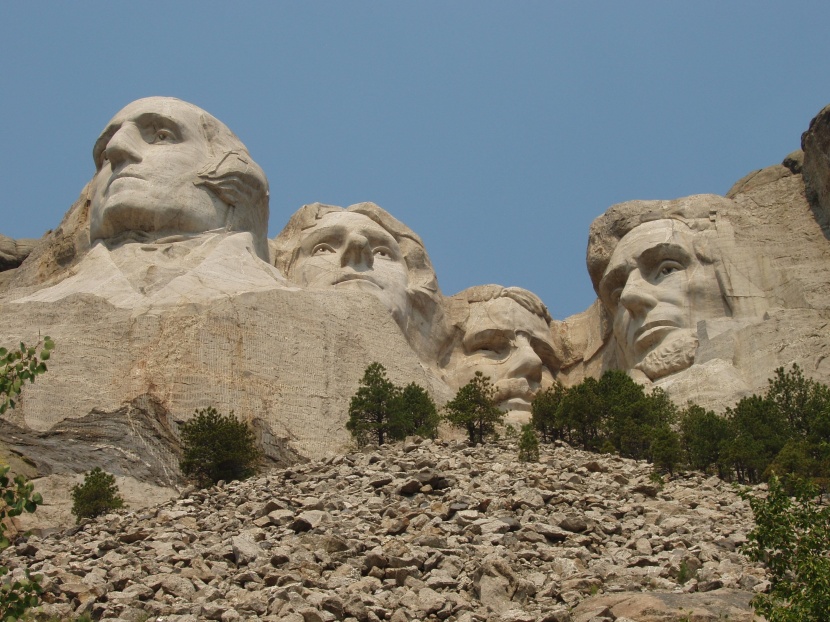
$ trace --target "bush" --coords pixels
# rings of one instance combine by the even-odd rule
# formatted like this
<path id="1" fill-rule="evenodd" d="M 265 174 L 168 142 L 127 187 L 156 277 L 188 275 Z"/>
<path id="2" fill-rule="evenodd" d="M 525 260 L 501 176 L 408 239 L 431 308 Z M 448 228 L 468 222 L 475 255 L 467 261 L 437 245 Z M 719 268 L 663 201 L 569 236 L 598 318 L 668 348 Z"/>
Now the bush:
<path id="1" fill-rule="evenodd" d="M 14 398 L 21 393 L 25 381 L 34 382 L 36 376 L 47 372 L 44 361 L 48 360 L 54 345 L 49 337 L 45 337 L 39 358 L 35 347 L 28 347 L 21 342 L 18 349 L 0 348 L 0 414 L 15 406 Z M 20 515 L 24 512 L 31 513 L 43 502 L 41 495 L 34 492 L 33 485 L 19 475 L 12 480 L 9 476 L 10 466 L 0 464 L 0 551 L 11 545 L 7 533 L 7 519 Z M 8 568 L 0 565 L 0 620 L 15 620 L 20 618 L 28 609 L 37 605 L 42 589 L 39 583 L 40 575 L 31 576 L 27 569 L 23 580 L 4 582 L 1 578 L 8 574 Z"/>
<path id="2" fill-rule="evenodd" d="M 247 424 L 236 419 L 233 411 L 228 415 L 221 415 L 212 407 L 195 411 L 195 417 L 180 427 L 183 455 L 180 461 L 180 470 L 200 487 L 207 487 L 222 480 L 226 481 L 244 479 L 256 473 L 260 456 L 254 433 Z"/>
<path id="3" fill-rule="evenodd" d="M 539 462 L 539 440 L 532 424 L 524 424 L 521 429 L 521 436 L 519 442 L 519 446 L 518 459 L 523 462 Z"/>
<path id="4" fill-rule="evenodd" d="M 0 414 L 5 413 L 7 409 L 16 407 L 14 399 L 21 391 L 25 381 L 34 382 L 37 375 L 45 373 L 47 368 L 45 363 L 50 357 L 54 344 L 50 337 L 46 336 L 43 340 L 40 355 L 37 354 L 37 346 L 29 347 L 21 342 L 18 348 L 7 349 L 0 346 Z"/>
<path id="5" fill-rule="evenodd" d="M 40 494 L 33 491 L 33 485 L 20 476 L 10 479 L 8 475 L 10 467 L 6 465 L 0 465 L 0 551 L 10 546 L 10 541 L 6 535 L 7 519 L 21 515 L 24 511 L 32 514 L 43 500 Z M 42 589 L 39 584 L 41 575 L 32 576 L 25 569 L 25 578 L 21 581 L 6 582 L 1 579 L 8 573 L 8 568 L 0 565 L 0 620 L 16 620 L 28 609 L 37 605 Z"/>
<path id="6" fill-rule="evenodd" d="M 452 425 L 466 430 L 471 444 L 482 443 L 496 433 L 496 425 L 501 423 L 505 414 L 499 410 L 495 401 L 495 390 L 488 377 L 477 371 L 473 379 L 460 388 L 453 399 L 445 405 L 445 417 Z"/>
<path id="7" fill-rule="evenodd" d="M 114 476 L 103 471 L 98 467 L 85 474 L 84 484 L 76 484 L 72 489 L 71 493 L 73 504 L 71 511 L 78 523 L 85 518 L 93 518 L 124 506 L 124 502 L 118 493 L 118 489 Z"/>
<path id="8" fill-rule="evenodd" d="M 827 605 L 830 600 L 830 508 L 817 504 L 816 487 L 802 480 L 792 482 L 791 486 L 795 491 L 794 499 L 789 497 L 783 484 L 776 476 L 770 476 L 769 491 L 765 498 L 747 491 L 741 495 L 750 502 L 756 525 L 750 532 L 741 550 L 749 559 L 765 563 L 771 575 L 771 588 L 768 594 L 760 594 L 753 599 L 753 608 L 770 622 L 820 622 L 827 619 Z"/>

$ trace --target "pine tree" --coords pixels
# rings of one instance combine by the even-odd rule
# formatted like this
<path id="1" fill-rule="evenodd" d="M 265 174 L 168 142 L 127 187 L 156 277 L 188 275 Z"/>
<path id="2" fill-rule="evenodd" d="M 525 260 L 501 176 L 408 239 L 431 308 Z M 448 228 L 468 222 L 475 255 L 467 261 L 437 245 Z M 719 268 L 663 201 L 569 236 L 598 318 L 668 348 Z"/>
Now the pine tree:
<path id="1" fill-rule="evenodd" d="M 349 409 L 349 417 L 346 426 L 360 447 L 374 441 L 379 445 L 384 444 L 388 437 L 394 438 L 407 428 L 405 423 L 396 420 L 400 408 L 399 397 L 400 390 L 387 378 L 385 368 L 379 362 L 373 362 L 366 369 L 357 392 L 351 399 Z"/>
<path id="2" fill-rule="evenodd" d="M 497 425 L 501 423 L 505 414 L 499 410 L 495 401 L 495 388 L 488 377 L 477 371 L 473 379 L 459 389 L 454 398 L 445 405 L 445 417 L 452 425 L 466 430 L 471 444 L 484 443 L 485 439 L 494 433 Z"/>

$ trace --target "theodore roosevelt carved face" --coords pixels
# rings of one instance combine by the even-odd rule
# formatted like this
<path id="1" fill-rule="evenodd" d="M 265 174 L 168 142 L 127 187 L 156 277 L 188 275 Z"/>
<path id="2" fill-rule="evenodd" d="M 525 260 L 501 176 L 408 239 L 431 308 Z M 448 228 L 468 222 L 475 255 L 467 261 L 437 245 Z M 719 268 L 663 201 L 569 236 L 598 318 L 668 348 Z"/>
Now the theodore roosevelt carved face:
<path id="1" fill-rule="evenodd" d="M 135 101 L 116 114 L 99 137 L 93 151 L 96 173 L 91 184 L 90 239 L 112 239 L 130 231 L 149 238 L 175 234 L 190 234 L 219 229 L 231 231 L 248 231 L 254 234 L 258 255 L 267 259 L 266 243 L 268 210 L 267 180 L 239 140 L 226 126 L 198 107 L 174 98 L 152 97 Z"/>
<path id="2" fill-rule="evenodd" d="M 501 409 L 529 411 L 531 401 L 538 390 L 553 383 L 552 371 L 556 366 L 550 331 L 550 317 L 545 306 L 534 294 L 521 288 L 491 285 L 473 287 L 453 297 L 465 299 L 469 310 L 465 321 L 461 323 L 461 342 L 451 361 L 449 374 L 452 385 L 459 387 L 468 382 L 478 370 L 490 378 L 496 389 L 496 399 Z"/>
<path id="3" fill-rule="evenodd" d="M 680 220 L 662 219 L 641 224 L 624 235 L 615 248 L 599 283 L 600 298 L 613 317 L 613 330 L 625 368 L 642 370 L 652 381 L 692 365 L 697 345 L 697 323 L 702 320 L 727 316 L 728 312 L 714 266 L 695 244 L 696 233 Z"/>

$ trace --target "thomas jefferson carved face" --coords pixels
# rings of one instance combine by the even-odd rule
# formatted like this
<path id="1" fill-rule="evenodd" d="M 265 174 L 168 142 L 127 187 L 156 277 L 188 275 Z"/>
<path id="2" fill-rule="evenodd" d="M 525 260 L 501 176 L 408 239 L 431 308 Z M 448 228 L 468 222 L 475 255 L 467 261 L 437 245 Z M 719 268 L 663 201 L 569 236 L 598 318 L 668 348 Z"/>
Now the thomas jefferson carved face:
<path id="1" fill-rule="evenodd" d="M 548 324 L 543 318 L 530 311 L 513 299 L 505 296 L 472 303 L 461 344 L 461 355 L 451 371 L 452 383 L 460 387 L 471 379 L 477 370 L 489 377 L 496 389 L 496 399 L 501 409 L 529 411 L 531 401 L 538 390 L 553 383 L 552 369 L 554 356 Z"/>
<path id="2" fill-rule="evenodd" d="M 408 269 L 398 242 L 387 230 L 366 215 L 345 211 L 334 211 L 326 214 L 312 227 L 304 231 L 300 244 L 300 251 L 292 270 L 292 278 L 301 285 L 312 288 L 354 289 L 368 292 L 380 299 L 399 321 L 409 313 L 409 299 L 407 294 L 408 278 Z"/>
<path id="3" fill-rule="evenodd" d="M 137 231 L 159 233 L 197 233 L 226 226 L 229 208 L 212 192 L 195 184 L 198 180 L 197 173 L 205 168 L 213 158 L 212 150 L 201 124 L 201 110 L 191 104 L 171 98 L 154 97 L 134 101 L 115 115 L 97 141 L 93 153 L 97 171 L 91 186 L 91 213 L 90 240 L 114 237 L 126 231 Z"/>
<path id="4" fill-rule="evenodd" d="M 599 284 L 600 297 L 614 319 L 614 333 L 627 369 L 639 369 L 652 380 L 681 370 L 692 364 L 697 346 L 697 325 L 700 320 L 727 316 L 728 312 L 713 265 L 701 261 L 695 251 L 695 233 L 679 220 L 665 219 L 645 223 L 635 228 L 623 237 L 615 249 Z"/>

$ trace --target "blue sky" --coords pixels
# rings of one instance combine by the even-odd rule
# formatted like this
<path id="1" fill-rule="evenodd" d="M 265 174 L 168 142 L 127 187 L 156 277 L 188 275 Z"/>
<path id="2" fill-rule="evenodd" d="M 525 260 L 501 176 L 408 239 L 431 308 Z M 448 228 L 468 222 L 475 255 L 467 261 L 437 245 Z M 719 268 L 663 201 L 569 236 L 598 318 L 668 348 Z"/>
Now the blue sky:
<path id="1" fill-rule="evenodd" d="M 62 2 L 4 3 L 0 9 L 0 116 L 1 234 L 34 238 L 55 227 L 93 173 L 92 144 L 111 116 L 131 100 L 150 95 L 172 95 L 206 108 L 238 134 L 270 178 L 272 238 L 301 204 L 320 201 L 343 206 L 368 199 L 379 204 L 422 235 L 446 295 L 484 282 L 523 286 L 539 294 L 558 320 L 585 309 L 594 299 L 584 260 L 589 222 L 614 203 L 634 199 L 672 198 L 699 193 L 723 193 L 746 172 L 777 163 L 796 148 L 811 118 L 830 101 L 830 4 L 823 2 L 476 2 Z"/>

